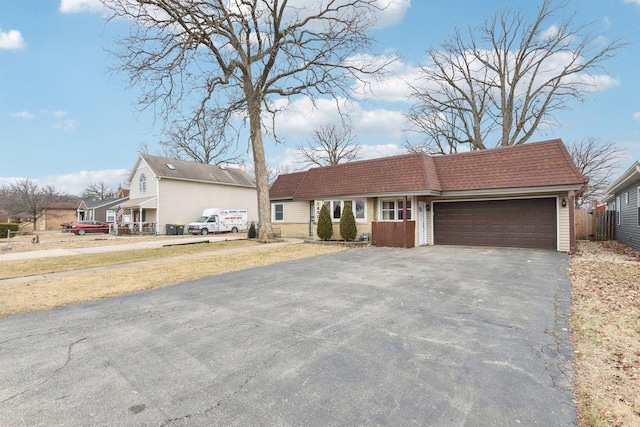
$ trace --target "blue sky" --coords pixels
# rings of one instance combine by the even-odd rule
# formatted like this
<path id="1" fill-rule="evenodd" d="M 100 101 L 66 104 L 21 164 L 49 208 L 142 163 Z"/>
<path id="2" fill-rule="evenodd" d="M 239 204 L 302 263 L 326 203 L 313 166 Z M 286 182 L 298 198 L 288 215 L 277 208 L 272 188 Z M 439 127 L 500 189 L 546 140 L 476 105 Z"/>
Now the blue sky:
<path id="1" fill-rule="evenodd" d="M 134 107 L 139 91 L 135 88 L 129 89 L 124 75 L 109 73 L 108 68 L 118 65 L 106 50 L 114 47 L 115 39 L 126 33 L 127 23 L 123 21 L 104 22 L 95 0 L 2 0 L 0 4 L 0 161 L 0 184 L 19 178 L 29 178 L 44 184 L 51 184 L 71 194 L 80 194 L 89 183 L 104 182 L 115 188 L 120 184 L 126 186 L 127 171 L 135 164 L 140 144 L 146 142 L 154 153 L 160 128 L 150 112 L 137 113 Z M 632 44 L 604 65 L 610 84 L 590 96 L 586 104 L 571 104 L 572 109 L 557 116 L 561 126 L 542 130 L 530 142 L 561 137 L 566 143 L 589 137 L 613 142 L 626 149 L 625 168 L 640 156 L 640 0 L 575 0 L 571 7 L 577 8 L 579 22 L 594 21 L 593 29 L 606 38 L 624 37 Z M 398 76 L 409 78 L 424 59 L 426 49 L 437 45 L 452 34 L 454 27 L 478 26 L 482 19 L 508 4 L 534 9 L 536 2 L 527 0 L 446 1 L 440 0 L 394 0 L 394 6 L 382 21 L 388 25 L 379 31 L 376 51 L 380 54 L 398 53 L 402 59 L 393 67 Z M 406 135 L 402 113 L 407 107 L 404 87 L 399 77 L 385 81 L 368 101 L 350 105 L 355 130 L 363 146 L 362 158 L 398 154 Z M 291 170 L 301 167 L 295 163 L 297 145 L 307 141 L 314 126 L 337 121 L 337 114 L 331 103 L 321 103 L 314 112 L 303 99 L 293 104 L 298 110 L 289 112 L 278 121 L 278 128 L 287 141 L 285 145 L 268 144 L 266 148 L 268 164 L 273 167 L 288 163 Z"/>

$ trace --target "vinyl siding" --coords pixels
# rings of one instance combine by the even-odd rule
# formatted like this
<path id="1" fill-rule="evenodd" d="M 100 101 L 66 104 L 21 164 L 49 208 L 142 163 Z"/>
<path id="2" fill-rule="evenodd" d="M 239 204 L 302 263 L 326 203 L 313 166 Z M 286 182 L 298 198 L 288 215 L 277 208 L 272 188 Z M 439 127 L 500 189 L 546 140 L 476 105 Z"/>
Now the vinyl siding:
<path id="1" fill-rule="evenodd" d="M 204 209 L 211 208 L 248 208 L 248 222 L 257 221 L 258 216 L 257 199 L 257 193 L 255 189 L 251 188 L 165 179 L 160 179 L 159 183 L 160 187 L 158 206 L 159 210 L 158 215 L 159 219 L 158 230 L 160 234 L 164 234 L 166 224 L 187 224 L 194 221 L 200 217 Z"/>
<path id="2" fill-rule="evenodd" d="M 632 247 L 637 250 L 640 250 L 640 227 L 638 227 L 638 188 L 640 185 L 640 179 L 614 195 L 620 198 L 620 213 L 621 217 L 620 225 L 616 225 L 616 240 L 627 245 Z M 629 201 L 627 204 L 625 194 L 629 192 Z"/>
<path id="3" fill-rule="evenodd" d="M 562 207 L 561 202 L 563 197 L 569 200 L 568 195 L 560 195 L 557 199 L 556 209 L 558 213 L 558 251 L 566 252 L 570 252 L 570 222 L 569 207 Z"/>

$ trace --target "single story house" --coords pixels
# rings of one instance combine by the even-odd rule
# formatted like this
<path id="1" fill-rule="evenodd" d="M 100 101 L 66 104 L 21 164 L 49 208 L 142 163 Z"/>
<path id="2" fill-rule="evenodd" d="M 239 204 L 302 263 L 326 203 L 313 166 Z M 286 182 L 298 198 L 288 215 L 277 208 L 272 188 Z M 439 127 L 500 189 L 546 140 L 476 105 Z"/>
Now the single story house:
<path id="1" fill-rule="evenodd" d="M 616 211 L 615 226 L 615 239 L 640 251 L 640 161 L 637 161 L 615 181 L 611 185 L 607 190 L 607 195 L 603 201 L 607 203 L 608 209 Z"/>
<path id="2" fill-rule="evenodd" d="M 169 225 L 185 225 L 199 218 L 205 208 L 247 208 L 249 221 L 257 221 L 258 215 L 256 182 L 243 168 L 232 166 L 225 167 L 143 154 L 139 156 L 129 176 L 129 200 L 120 205 L 124 210 L 122 225 L 127 226 L 137 232 L 152 232 L 156 234 L 166 234 Z"/>
<path id="3" fill-rule="evenodd" d="M 48 205 L 39 215 L 36 220 L 35 229 L 32 219 L 32 215 L 25 213 L 20 222 L 20 230 L 26 232 L 52 230 L 60 230 L 63 228 L 62 224 L 71 222 L 75 220 L 76 214 L 77 202 L 58 202 Z"/>
<path id="4" fill-rule="evenodd" d="M 116 214 L 118 209 L 124 202 L 128 201 L 129 197 L 121 197 L 117 198 L 104 200 L 83 200 L 77 208 L 77 221 L 89 220 L 87 221 L 99 221 L 103 222 L 114 223 L 116 219 Z"/>
<path id="5" fill-rule="evenodd" d="M 279 176 L 270 189 L 273 226 L 279 227 L 282 237 L 307 237 L 315 235 L 315 222 L 322 204 L 329 206 L 334 224 L 334 236 L 339 236 L 339 221 L 344 205 L 351 205 L 359 233 L 365 238 L 370 237 L 375 246 L 411 247 L 425 245 L 463 245 L 544 248 L 567 252 L 575 250 L 574 199 L 577 193 L 583 191 L 588 181 L 578 170 L 562 141 L 557 139 L 548 141 L 494 149 L 447 155 L 410 154 L 323 167 Z"/>

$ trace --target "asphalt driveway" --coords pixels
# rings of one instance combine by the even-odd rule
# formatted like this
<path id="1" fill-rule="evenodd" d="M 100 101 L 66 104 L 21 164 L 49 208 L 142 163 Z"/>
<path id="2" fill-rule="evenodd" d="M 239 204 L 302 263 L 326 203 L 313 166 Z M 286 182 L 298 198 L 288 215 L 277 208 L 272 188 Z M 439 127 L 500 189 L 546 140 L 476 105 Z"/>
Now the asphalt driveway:
<path id="1" fill-rule="evenodd" d="M 0 425 L 274 425 L 349 426 L 364 425 L 511 426 L 516 425 L 577 426 L 571 393 L 571 349 L 567 333 L 570 289 L 567 273 L 568 256 L 552 251 L 439 247 L 413 249 L 366 248 L 223 275 L 118 298 L 0 320 Z"/>

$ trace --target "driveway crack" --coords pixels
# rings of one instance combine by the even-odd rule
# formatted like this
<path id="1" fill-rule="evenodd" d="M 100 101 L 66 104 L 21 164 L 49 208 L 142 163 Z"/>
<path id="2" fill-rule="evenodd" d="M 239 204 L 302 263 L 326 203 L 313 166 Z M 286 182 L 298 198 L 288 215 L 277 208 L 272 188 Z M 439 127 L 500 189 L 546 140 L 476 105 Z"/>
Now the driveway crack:
<path id="1" fill-rule="evenodd" d="M 53 371 L 50 376 L 45 379 L 39 383 L 33 386 L 11 396 L 10 396 L 1 402 L 0 403 L 5 403 L 30 391 L 34 390 L 43 386 L 54 379 L 56 376 L 66 368 L 72 359 L 73 347 L 77 344 L 87 339 L 89 337 L 84 337 L 70 344 L 69 345 L 67 351 L 67 357 L 63 365 Z"/>

